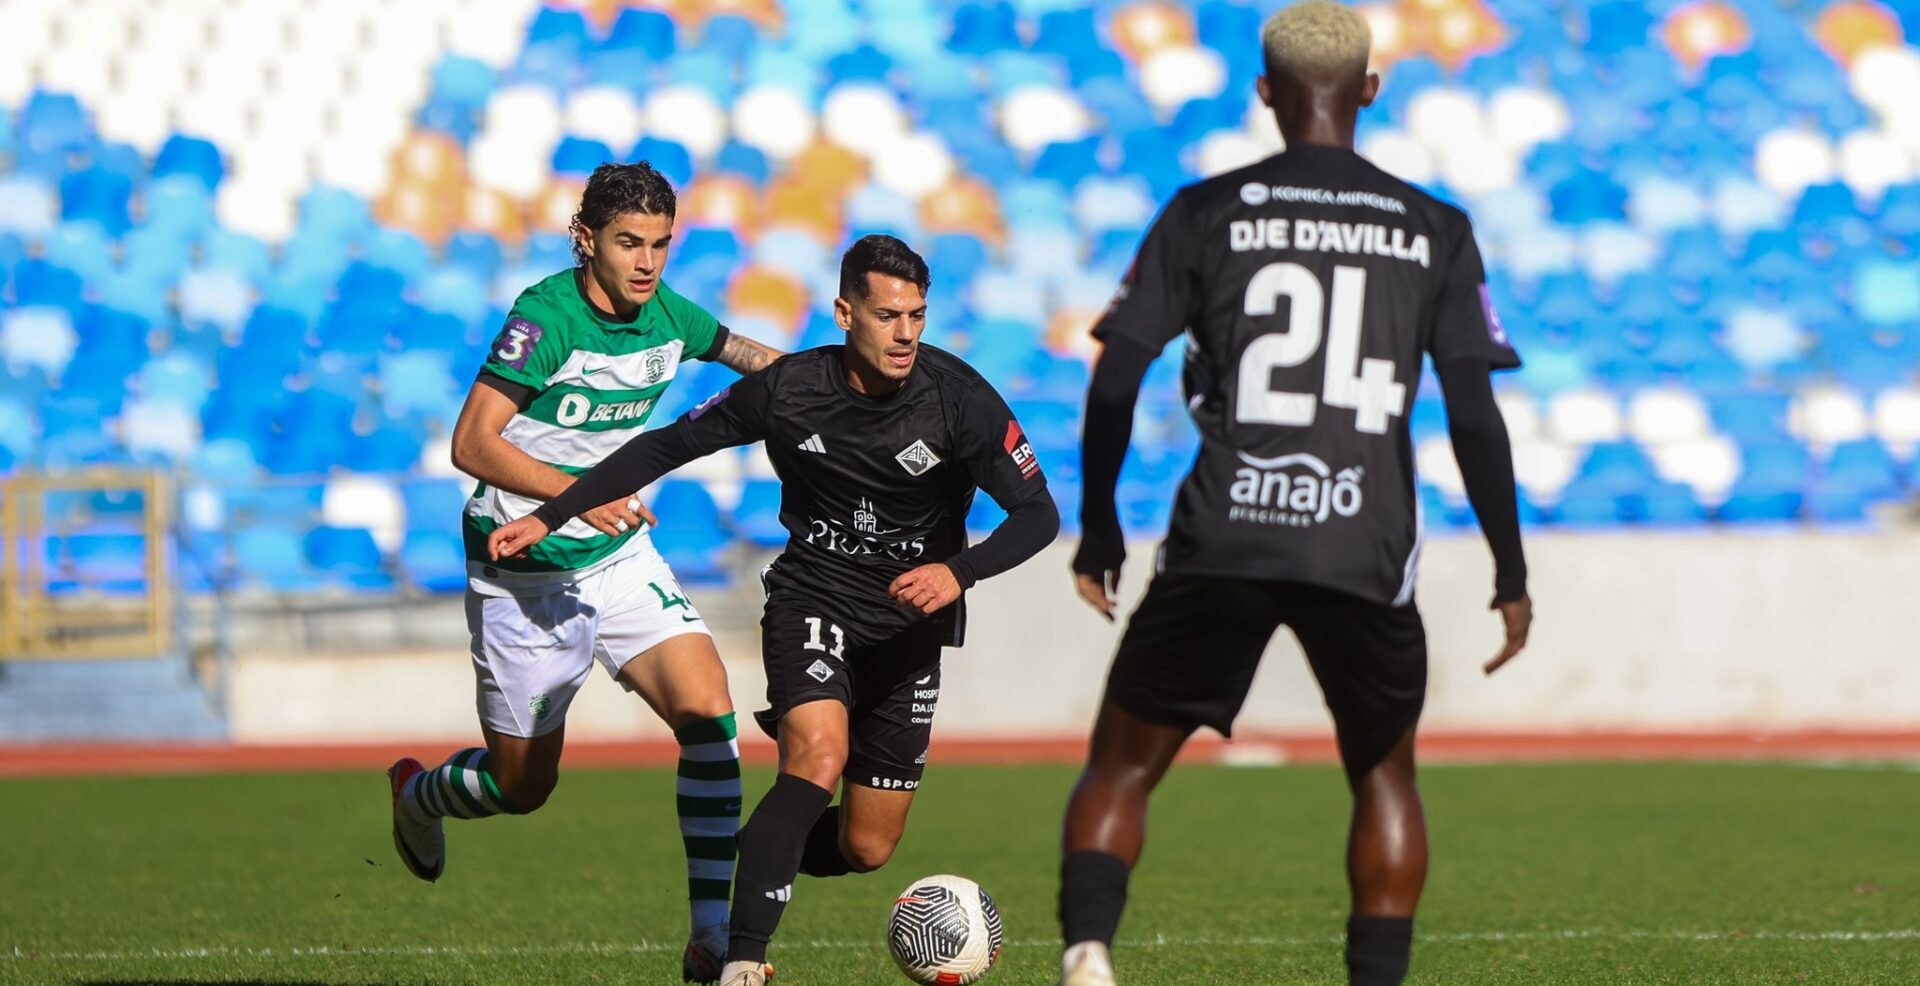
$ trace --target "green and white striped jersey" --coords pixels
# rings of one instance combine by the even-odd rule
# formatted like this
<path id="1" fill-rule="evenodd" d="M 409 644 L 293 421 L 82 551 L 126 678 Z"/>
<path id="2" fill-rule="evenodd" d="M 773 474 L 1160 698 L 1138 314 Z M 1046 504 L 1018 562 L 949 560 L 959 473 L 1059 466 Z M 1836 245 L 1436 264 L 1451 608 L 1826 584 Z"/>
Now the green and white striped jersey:
<path id="1" fill-rule="evenodd" d="M 481 371 L 529 389 L 530 397 L 501 433 L 502 437 L 535 459 L 577 476 L 641 432 L 684 359 L 715 359 L 727 333 L 712 315 L 660 282 L 655 296 L 625 321 L 598 309 L 584 296 L 585 269 L 575 268 L 551 276 L 526 289 L 515 301 Z M 576 580 L 640 546 L 641 530 L 607 536 L 576 517 L 533 548 L 528 558 L 488 560 L 485 539 L 496 527 L 533 511 L 541 502 L 480 483 L 466 504 L 463 529 L 471 588 L 486 595 L 535 595 Z"/>

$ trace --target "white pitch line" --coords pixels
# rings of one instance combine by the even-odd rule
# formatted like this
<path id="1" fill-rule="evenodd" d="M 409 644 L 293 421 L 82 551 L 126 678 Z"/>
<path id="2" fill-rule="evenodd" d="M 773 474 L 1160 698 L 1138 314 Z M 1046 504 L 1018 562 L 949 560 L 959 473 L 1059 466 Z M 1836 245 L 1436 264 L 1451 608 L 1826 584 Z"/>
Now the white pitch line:
<path id="1" fill-rule="evenodd" d="M 0 962 L 102 962 L 162 960 L 388 957 L 392 958 L 587 955 L 616 956 L 680 952 L 683 942 L 573 943 L 492 947 L 448 946 L 374 946 L 351 948 L 326 946 L 149 948 L 108 951 L 42 952 L 18 946 L 0 952 Z M 1920 940 L 1920 928 L 1879 931 L 1772 931 L 1726 932 L 1584 929 L 1499 931 L 1423 934 L 1416 937 L 1420 944 L 1456 944 L 1588 940 L 1637 940 L 1699 942 L 1783 941 L 1788 942 L 1879 942 Z M 1291 948 L 1339 945 L 1344 939 L 1338 936 L 1217 938 L 1156 936 L 1150 939 L 1122 939 L 1118 947 L 1224 948 L 1245 947 Z M 867 941 L 812 940 L 781 942 L 781 947 L 826 950 L 869 950 L 884 947 L 883 940 Z M 1005 943 L 1012 948 L 1059 948 L 1055 939 L 1031 939 Z"/>

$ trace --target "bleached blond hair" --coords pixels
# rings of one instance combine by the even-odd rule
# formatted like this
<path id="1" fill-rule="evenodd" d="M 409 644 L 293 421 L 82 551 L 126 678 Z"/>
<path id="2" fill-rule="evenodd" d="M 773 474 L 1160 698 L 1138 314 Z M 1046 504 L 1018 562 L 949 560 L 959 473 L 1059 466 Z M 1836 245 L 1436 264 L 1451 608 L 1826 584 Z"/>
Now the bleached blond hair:
<path id="1" fill-rule="evenodd" d="M 1269 72 L 1305 82 L 1337 82 L 1366 73 L 1372 37 L 1366 20 L 1354 10 L 1332 0 L 1306 0 L 1277 12 L 1266 21 L 1262 30 L 1262 42 L 1265 61 Z"/>

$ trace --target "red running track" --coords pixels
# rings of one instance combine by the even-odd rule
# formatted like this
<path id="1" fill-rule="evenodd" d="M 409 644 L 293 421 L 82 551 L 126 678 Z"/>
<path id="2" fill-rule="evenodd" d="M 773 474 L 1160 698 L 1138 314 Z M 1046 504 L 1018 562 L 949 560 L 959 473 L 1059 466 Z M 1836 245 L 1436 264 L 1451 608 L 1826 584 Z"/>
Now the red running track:
<path id="1" fill-rule="evenodd" d="M 1600 761 L 1624 762 L 1674 760 L 1756 761 L 1920 760 L 1920 731 L 1785 731 L 1781 732 L 1462 733 L 1437 732 L 1420 736 L 1420 759 L 1426 763 L 1488 763 Z M 402 755 L 434 760 L 462 744 L 460 740 L 414 740 L 377 743 L 304 745 L 67 743 L 42 745 L 0 745 L 0 777 L 382 769 Z M 1248 733 L 1228 743 L 1209 733 L 1194 738 L 1182 753 L 1183 761 L 1206 763 L 1331 763 L 1336 757 L 1331 736 Z M 945 764 L 1072 764 L 1084 758 L 1085 737 L 1057 736 L 935 740 L 932 760 Z M 665 766 L 677 760 L 677 747 L 669 740 L 614 742 L 569 742 L 564 761 L 571 767 Z M 773 763 L 773 745 L 754 736 L 743 743 L 743 758 L 752 765 Z"/>

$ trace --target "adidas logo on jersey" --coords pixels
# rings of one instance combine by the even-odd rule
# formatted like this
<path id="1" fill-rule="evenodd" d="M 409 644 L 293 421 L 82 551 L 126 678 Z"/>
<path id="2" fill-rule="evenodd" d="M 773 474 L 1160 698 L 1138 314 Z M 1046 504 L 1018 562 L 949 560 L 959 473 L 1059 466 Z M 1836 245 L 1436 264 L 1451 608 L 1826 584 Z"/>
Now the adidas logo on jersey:
<path id="1" fill-rule="evenodd" d="M 789 902 L 791 898 L 791 884 L 779 888 L 774 890 L 765 891 L 764 896 L 768 899 L 783 903 Z"/>
<path id="2" fill-rule="evenodd" d="M 802 451 L 820 454 L 825 454 L 826 450 L 819 434 L 815 433 L 806 440 L 800 443 L 797 447 Z"/>

